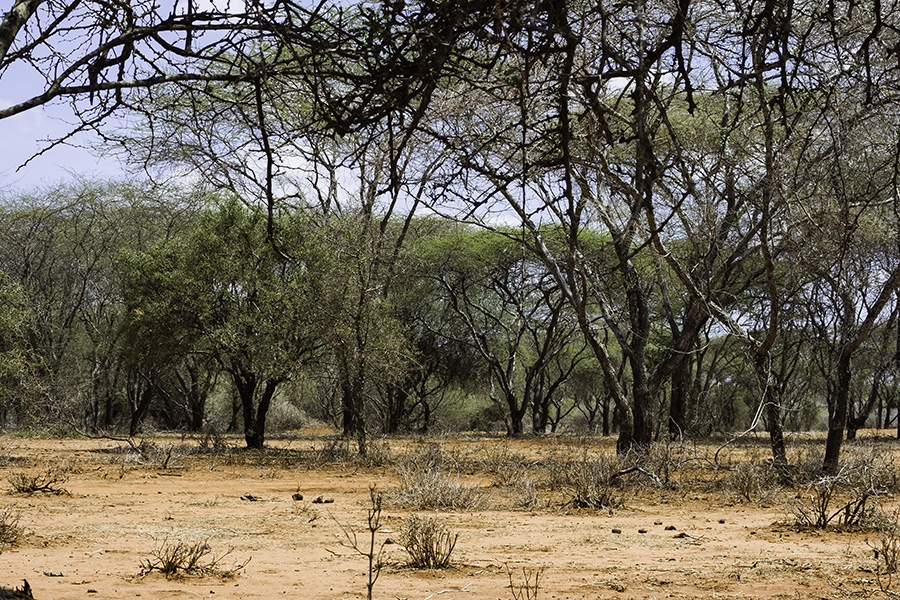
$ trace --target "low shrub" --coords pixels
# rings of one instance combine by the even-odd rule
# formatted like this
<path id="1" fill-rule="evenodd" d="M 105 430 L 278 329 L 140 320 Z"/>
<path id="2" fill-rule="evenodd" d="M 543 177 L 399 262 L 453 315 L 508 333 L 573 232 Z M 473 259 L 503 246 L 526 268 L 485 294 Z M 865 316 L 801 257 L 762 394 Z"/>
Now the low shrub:
<path id="1" fill-rule="evenodd" d="M 8 546 L 15 545 L 20 539 L 22 535 L 22 530 L 19 524 L 19 514 L 6 507 L 0 513 L 0 554 Z"/>
<path id="2" fill-rule="evenodd" d="M 417 510 L 433 510 L 437 509 L 454 510 L 476 510 L 483 505 L 486 495 L 479 487 L 465 485 L 458 474 L 449 473 L 439 469 L 431 469 L 420 471 L 401 466 L 398 470 L 401 485 L 391 496 L 393 501 L 399 505 Z"/>
<path id="3" fill-rule="evenodd" d="M 68 491 L 61 486 L 68 481 L 68 472 L 64 469 L 57 469 L 48 467 L 45 472 L 37 474 L 32 474 L 24 472 L 16 472 L 11 474 L 8 478 L 12 493 L 19 494 L 29 495 L 37 493 L 44 493 L 58 495 L 71 495 Z"/>
<path id="4" fill-rule="evenodd" d="M 434 519 L 411 515 L 404 522 L 400 536 L 400 542 L 404 547 L 409 556 L 408 565 L 415 568 L 434 569 L 441 569 L 449 566 L 451 556 L 458 539 L 458 534 L 454 534 Z"/>
<path id="5" fill-rule="evenodd" d="M 878 515 L 877 506 L 878 499 L 887 493 L 885 477 L 882 469 L 869 465 L 863 464 L 842 468 L 837 474 L 820 476 L 802 486 L 792 507 L 796 525 L 803 527 L 822 528 L 831 526 L 838 527 L 863 527 L 871 524 Z"/>
<path id="6" fill-rule="evenodd" d="M 186 575 L 201 576 L 232 577 L 245 566 L 246 562 L 242 564 L 237 564 L 231 568 L 222 568 L 222 561 L 231 553 L 231 549 L 220 555 L 213 555 L 212 550 L 207 540 L 191 542 L 186 542 L 179 540 L 171 541 L 167 538 L 158 544 L 152 552 L 151 558 L 141 561 L 141 577 L 157 570 L 168 579 Z"/>
<path id="7" fill-rule="evenodd" d="M 616 459 L 608 460 L 604 458 L 594 460 L 585 458 L 580 461 L 574 461 L 563 464 L 561 473 L 570 499 L 571 505 L 577 508 L 589 508 L 608 511 L 620 507 L 624 504 L 621 494 L 621 490 L 616 479 L 618 471 Z"/>

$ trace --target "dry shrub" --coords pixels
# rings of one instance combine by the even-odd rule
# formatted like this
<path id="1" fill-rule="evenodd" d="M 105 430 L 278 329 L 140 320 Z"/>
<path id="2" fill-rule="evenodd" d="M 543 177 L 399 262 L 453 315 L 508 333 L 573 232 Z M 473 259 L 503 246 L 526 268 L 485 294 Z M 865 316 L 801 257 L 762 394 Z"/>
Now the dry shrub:
<path id="1" fill-rule="evenodd" d="M 405 470 L 439 470 L 461 472 L 460 460 L 457 454 L 446 450 L 442 445 L 434 441 L 420 441 L 412 447 L 402 459 L 398 461 L 398 468 Z"/>
<path id="2" fill-rule="evenodd" d="M 516 508 L 533 509 L 545 505 L 538 494 L 538 489 L 543 486 L 539 475 L 543 470 L 543 466 L 535 461 L 528 460 L 523 454 L 511 451 L 508 443 L 502 443 L 489 448 L 486 456 L 477 460 L 474 465 L 478 472 L 485 473 L 492 477 L 494 486 L 505 489 Z"/>
<path id="3" fill-rule="evenodd" d="M 664 442 L 653 443 L 643 451 L 633 451 L 628 454 L 622 467 L 622 471 L 629 467 L 635 472 L 641 472 L 646 476 L 635 480 L 643 484 L 650 483 L 657 487 L 677 488 L 686 478 L 687 469 L 692 465 L 696 465 L 701 459 L 695 446 L 683 440 L 676 441 L 668 440 Z M 690 474 L 691 479 L 696 483 L 696 479 L 700 472 L 695 469 Z"/>
<path id="4" fill-rule="evenodd" d="M 237 574 L 246 564 L 237 564 L 230 568 L 223 568 L 222 562 L 233 550 L 229 550 L 220 555 L 214 555 L 207 540 L 191 542 L 186 542 L 179 540 L 171 541 L 167 538 L 156 546 L 152 553 L 151 558 L 141 561 L 141 577 L 157 570 L 168 579 L 176 577 L 189 575 L 196 576 L 231 577 Z"/>
<path id="5" fill-rule="evenodd" d="M 873 549 L 875 559 L 878 563 L 876 570 L 879 574 L 891 575 L 897 572 L 900 565 L 900 533 L 895 526 L 891 528 L 882 531 L 876 542 L 869 542 L 870 547 Z"/>
<path id="6" fill-rule="evenodd" d="M 870 464 L 845 465 L 836 475 L 823 475 L 803 485 L 792 508 L 795 524 L 802 527 L 823 528 L 831 526 L 838 527 L 863 527 L 877 525 L 877 520 L 880 515 L 877 510 L 877 500 L 888 492 L 891 475 L 881 466 Z"/>
<path id="7" fill-rule="evenodd" d="M 356 456 L 356 461 L 362 465 L 368 467 L 384 467 L 390 465 L 393 461 L 393 455 L 389 444 L 386 439 L 372 439 L 367 442 L 366 456 Z"/>
<path id="8" fill-rule="evenodd" d="M 210 454 L 216 455 L 228 452 L 230 448 L 226 438 L 213 427 L 205 427 L 198 440 L 198 444 L 196 452 L 201 455 Z"/>
<path id="9" fill-rule="evenodd" d="M 400 542 L 404 547 L 409 556 L 408 565 L 415 568 L 434 569 L 442 569 L 449 566 L 451 555 L 458 539 L 458 534 L 454 534 L 434 519 L 415 515 L 411 515 L 404 522 L 400 536 Z"/>
<path id="10" fill-rule="evenodd" d="M 510 569 L 508 564 L 505 564 L 509 581 L 509 588 L 514 600 L 537 600 L 540 587 L 540 580 L 544 572 L 544 567 L 534 569 L 522 568 L 522 574 L 521 583 L 514 582 L 513 571 Z"/>
<path id="11" fill-rule="evenodd" d="M 461 479 L 459 461 L 456 456 L 445 451 L 440 444 L 433 442 L 423 442 L 416 445 L 397 463 L 395 468 L 400 482 L 399 488 L 391 494 L 391 499 L 398 505 L 418 510 L 448 509 L 453 510 L 475 510 L 481 507 L 486 495 L 479 487 L 465 485 Z"/>
<path id="12" fill-rule="evenodd" d="M 334 439 L 326 442 L 321 449 L 314 452 L 311 458 L 311 462 L 313 466 L 319 466 L 325 464 L 344 464 L 352 461 L 356 454 L 355 452 L 351 451 L 349 441 L 344 439 Z"/>
<path id="13" fill-rule="evenodd" d="M 490 448 L 487 455 L 477 461 L 476 466 L 479 470 L 492 476 L 496 485 L 502 487 L 515 486 L 535 468 L 535 463 L 527 460 L 523 454 L 511 451 L 508 443 L 503 443 Z"/>
<path id="14" fill-rule="evenodd" d="M 614 480 L 614 476 L 618 471 L 614 462 L 604 459 L 593 461 L 585 461 L 571 465 L 568 471 L 569 483 L 571 491 L 571 504 L 577 508 L 590 508 L 608 511 L 623 506 L 623 501 L 621 495 L 621 491 Z"/>
<path id="15" fill-rule="evenodd" d="M 367 525 L 364 539 L 360 540 L 356 532 L 350 527 L 344 525 L 332 517 L 341 529 L 345 539 L 345 545 L 351 548 L 361 556 L 367 559 L 368 564 L 367 575 L 367 600 L 373 600 L 373 589 L 385 565 L 384 554 L 384 548 L 387 542 L 385 539 L 379 546 L 376 542 L 376 535 L 381 527 L 384 494 L 377 489 L 375 485 L 371 485 L 369 489 L 369 498 L 370 502 L 367 512 Z"/>
<path id="16" fill-rule="evenodd" d="M 622 461 L 616 456 L 593 458 L 585 448 L 581 458 L 577 460 L 552 458 L 547 463 L 547 480 L 549 488 L 561 490 L 568 498 L 568 503 L 577 508 L 590 508 L 608 511 L 622 506 L 622 483 L 618 475 L 621 471 Z"/>
<path id="17" fill-rule="evenodd" d="M 12 493 L 30 495 L 37 493 L 44 493 L 58 495 L 71 495 L 68 491 L 61 486 L 68 481 L 68 473 L 66 468 L 56 468 L 48 467 L 43 473 L 35 474 L 31 474 L 24 472 L 16 472 L 11 474 L 8 478 Z"/>
<path id="18" fill-rule="evenodd" d="M 877 537 L 874 541 L 866 540 L 867 544 L 873 552 L 873 557 L 876 563 L 874 569 L 880 590 L 890 597 L 897 597 L 896 593 L 890 591 L 895 574 L 900 570 L 900 509 L 896 509 L 892 515 L 883 515 L 883 521 L 877 529 Z"/>
<path id="19" fill-rule="evenodd" d="M 404 465 L 397 468 L 401 486 L 392 494 L 392 498 L 398 505 L 418 510 L 434 510 L 438 509 L 457 510 L 476 510 L 482 506 L 486 495 L 479 487 L 465 485 L 458 474 L 449 473 L 439 469 L 427 469 L 422 472 Z"/>
<path id="20" fill-rule="evenodd" d="M 723 481 L 724 490 L 737 494 L 743 500 L 749 503 L 762 502 L 779 489 L 779 474 L 770 464 L 750 463 L 740 462 L 730 467 Z"/>
<path id="21" fill-rule="evenodd" d="M 19 514 L 6 507 L 0 513 L 0 554 L 8 546 L 15 545 L 20 539 L 22 535 L 22 530 L 19 524 Z"/>
<path id="22" fill-rule="evenodd" d="M 518 508 L 531 509 L 541 508 L 546 503 L 540 499 L 538 492 L 538 484 L 534 478 L 522 474 L 518 479 L 511 483 L 510 486 L 513 496 L 513 501 Z"/>

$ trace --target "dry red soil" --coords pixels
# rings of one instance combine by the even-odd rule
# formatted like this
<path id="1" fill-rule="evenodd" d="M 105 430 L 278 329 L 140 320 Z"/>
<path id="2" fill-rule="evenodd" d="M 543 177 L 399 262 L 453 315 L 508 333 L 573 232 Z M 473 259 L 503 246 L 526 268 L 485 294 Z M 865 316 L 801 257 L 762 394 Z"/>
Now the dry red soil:
<path id="1" fill-rule="evenodd" d="M 261 454 L 233 449 L 216 455 L 186 452 L 194 442 L 165 437 L 152 440 L 161 451 L 144 458 L 116 440 L 0 438 L 0 507 L 18 515 L 23 539 L 0 552 L 0 585 L 15 586 L 28 579 L 38 600 L 151 598 L 156 599 L 349 599 L 366 597 L 367 560 L 345 544 L 342 525 L 364 536 L 370 485 L 386 493 L 379 543 L 397 537 L 408 511 L 390 500 L 399 483 L 393 466 L 362 466 L 354 460 L 322 461 L 324 437 L 298 437 L 269 443 L 275 449 Z M 632 478 L 622 491 L 624 506 L 610 512 L 573 508 L 561 490 L 539 490 L 544 507 L 517 510 L 509 489 L 498 485 L 493 475 L 472 470 L 465 474 L 465 482 L 484 488 L 485 500 L 477 511 L 427 511 L 460 537 L 449 570 L 416 570 L 405 566 L 406 552 L 398 543 L 385 545 L 387 563 L 373 589 L 378 600 L 485 600 L 526 598 L 522 577 L 542 572 L 535 598 L 564 600 L 613 598 L 832 598 L 886 596 L 877 586 L 871 541 L 878 533 L 801 530 L 791 525 L 789 506 L 797 490 L 783 489 L 760 501 L 748 502 L 729 490 L 677 480 L 664 488 Z M 165 577 L 157 572 L 142 575 L 142 564 L 175 541 L 207 542 L 213 557 L 231 551 L 219 563 L 228 570 L 240 565 L 233 577 Z M 496 457 L 499 447 L 505 455 L 582 452 L 585 441 L 548 440 L 515 442 L 461 439 L 440 441 L 459 455 Z M 18 473 L 36 474 L 48 469 L 69 474 L 63 486 L 69 495 L 11 493 L 10 477 Z M 393 457 L 417 451 L 417 443 L 406 441 L 391 449 Z M 591 451 L 612 452 L 607 441 L 597 442 Z M 334 503 L 312 504 L 320 494 Z M 515 590 L 511 590 L 508 569 L 512 571 Z"/>

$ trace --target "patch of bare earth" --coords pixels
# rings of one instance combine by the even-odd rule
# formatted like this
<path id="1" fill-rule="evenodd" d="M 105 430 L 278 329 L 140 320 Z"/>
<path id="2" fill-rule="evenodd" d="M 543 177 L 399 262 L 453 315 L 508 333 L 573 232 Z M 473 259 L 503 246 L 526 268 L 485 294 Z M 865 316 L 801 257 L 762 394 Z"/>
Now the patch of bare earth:
<path id="1" fill-rule="evenodd" d="M 213 598 L 217 600 L 290 598 L 307 600 L 365 598 L 367 561 L 345 543 L 339 523 L 363 534 L 371 484 L 388 493 L 378 543 L 397 538 L 407 510 L 389 502 L 399 482 L 392 466 L 362 466 L 352 461 L 321 462 L 322 451 L 303 453 L 326 443 L 314 438 L 275 443 L 282 451 L 271 454 L 237 451 L 210 454 L 158 452 L 152 457 L 138 455 L 121 443 L 105 440 L 36 440 L 0 437 L 0 507 L 17 513 L 24 536 L 0 552 L 0 585 L 15 586 L 28 579 L 38 600 L 151 598 L 156 599 Z M 491 600 L 513 598 L 509 577 L 518 588 L 542 569 L 537 598 L 563 600 L 613 598 L 836 598 L 865 595 L 876 589 L 872 550 L 861 532 L 803 531 L 783 524 L 786 519 L 785 499 L 764 504 L 738 501 L 730 494 L 684 486 L 645 491 L 638 485 L 623 487 L 625 506 L 610 511 L 574 508 L 559 491 L 548 488 L 538 509 L 516 509 L 509 489 L 496 486 L 494 475 L 469 469 L 462 473 L 466 482 L 484 487 L 483 505 L 476 511 L 426 511 L 460 536 L 449 569 L 425 572 L 404 567 L 405 551 L 397 543 L 385 545 L 387 563 L 374 587 L 376 599 Z M 232 571 L 231 576 L 187 576 L 167 578 L 156 570 L 142 575 L 142 565 L 168 542 L 180 541 L 207 543 L 222 572 Z M 449 441 L 459 455 L 481 452 L 496 458 L 498 452 L 542 456 L 568 452 L 557 440 L 514 442 L 482 440 L 474 450 L 463 441 Z M 66 472 L 65 494 L 10 494 L 7 480 L 14 473 L 48 470 Z M 154 440 L 159 449 L 183 443 L 174 438 Z M 399 447 L 415 453 L 416 443 L 397 443 Z M 329 503 L 312 503 L 320 496 Z"/>

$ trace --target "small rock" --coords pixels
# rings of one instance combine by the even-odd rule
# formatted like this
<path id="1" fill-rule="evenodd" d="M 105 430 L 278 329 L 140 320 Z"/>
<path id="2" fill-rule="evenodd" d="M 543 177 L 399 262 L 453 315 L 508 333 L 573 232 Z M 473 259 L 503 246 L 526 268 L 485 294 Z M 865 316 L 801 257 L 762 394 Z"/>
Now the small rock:
<path id="1" fill-rule="evenodd" d="M 87 590 L 88 595 L 89 594 L 95 594 L 99 592 L 95 589 L 91 588 Z"/>
<path id="2" fill-rule="evenodd" d="M 67 576 L 65 572 L 54 570 L 46 570 L 42 572 L 44 573 L 43 574 L 48 577 L 65 577 Z"/>
<path id="3" fill-rule="evenodd" d="M 255 496 L 251 494 L 247 494 L 243 496 L 241 496 L 241 500 L 242 500 L 250 502 L 255 502 L 260 500 L 260 498 Z"/>
<path id="4" fill-rule="evenodd" d="M 295 501 L 302 501 L 303 499 L 303 495 L 299 493 L 295 493 L 292 495 L 292 499 Z"/>
<path id="5" fill-rule="evenodd" d="M 654 521 L 654 525 L 662 525 L 663 523 L 662 521 L 656 520 L 658 521 Z"/>
<path id="6" fill-rule="evenodd" d="M 647 533 L 647 530 L 645 529 L 639 529 L 638 532 L 639 534 L 643 534 Z"/>
<path id="7" fill-rule="evenodd" d="M 621 534 L 621 529 L 615 528 L 614 528 L 610 531 L 614 534 Z"/>
<path id="8" fill-rule="evenodd" d="M 723 517 L 721 520 L 720 518 L 718 522 L 721 524 L 725 524 L 726 521 Z"/>
<path id="9" fill-rule="evenodd" d="M 665 527 L 666 532 L 667 531 L 674 531 L 676 530 L 676 526 L 672 525 L 669 525 Z"/>
<path id="10" fill-rule="evenodd" d="M 687 537 L 687 534 L 683 532 L 681 532 L 672 537 L 678 539 L 682 539 Z"/>
<path id="11" fill-rule="evenodd" d="M 313 502 L 311 503 L 318 504 L 324 504 L 333 503 L 335 499 L 331 498 L 327 498 L 322 495 L 315 497 L 315 499 L 311 501 Z"/>
<path id="12" fill-rule="evenodd" d="M 387 545 L 392 545 L 397 543 L 391 538 L 389 537 L 385 539 L 384 544 Z"/>

